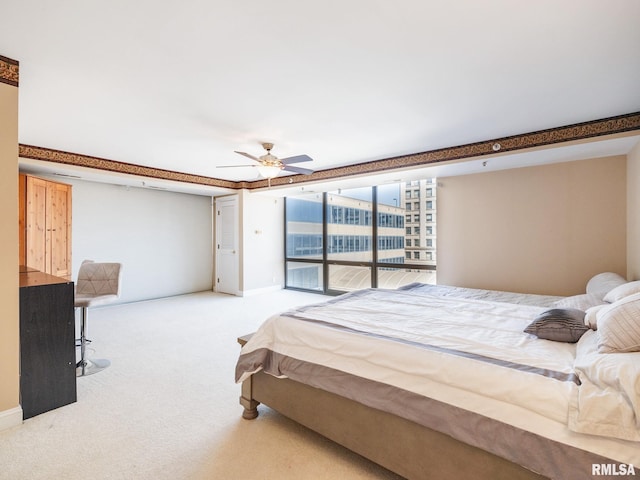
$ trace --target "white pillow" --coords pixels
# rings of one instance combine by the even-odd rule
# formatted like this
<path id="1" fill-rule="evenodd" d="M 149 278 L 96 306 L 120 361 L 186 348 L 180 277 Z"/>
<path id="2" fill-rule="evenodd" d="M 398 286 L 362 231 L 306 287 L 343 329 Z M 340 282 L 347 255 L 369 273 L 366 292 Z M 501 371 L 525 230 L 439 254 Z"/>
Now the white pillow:
<path id="1" fill-rule="evenodd" d="M 602 304 L 600 305 L 594 306 L 587 309 L 585 315 L 584 322 L 586 326 L 593 330 L 597 330 L 597 313 L 603 308 L 611 306 L 607 304 Z"/>
<path id="2" fill-rule="evenodd" d="M 625 278 L 616 273 L 610 272 L 605 272 L 593 276 L 588 282 L 586 286 L 586 294 L 598 294 L 601 299 L 612 289 L 627 282 Z"/>
<path id="3" fill-rule="evenodd" d="M 640 351 L 640 292 L 626 297 L 608 306 L 603 307 L 596 312 L 597 324 L 597 329 L 599 337 L 598 344 L 598 353 L 632 352 Z"/>
<path id="4" fill-rule="evenodd" d="M 618 301 L 627 296 L 640 292 L 640 281 L 632 281 L 634 282 L 629 282 L 614 288 L 607 293 L 604 298 L 604 302 L 614 303 Z"/>

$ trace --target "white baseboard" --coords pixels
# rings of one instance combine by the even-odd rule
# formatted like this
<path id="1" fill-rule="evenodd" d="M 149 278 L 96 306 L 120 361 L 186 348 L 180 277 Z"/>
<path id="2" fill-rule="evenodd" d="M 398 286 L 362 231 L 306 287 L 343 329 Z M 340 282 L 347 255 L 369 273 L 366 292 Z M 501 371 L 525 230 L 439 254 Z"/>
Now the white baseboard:
<path id="1" fill-rule="evenodd" d="M 240 291 L 239 296 L 245 297 L 250 296 L 272 292 L 282 290 L 282 285 L 275 285 L 266 287 L 248 290 Z"/>
<path id="2" fill-rule="evenodd" d="M 0 412 L 0 431 L 14 427 L 21 424 L 23 420 L 23 413 L 22 408 L 19 406 L 11 409 Z"/>

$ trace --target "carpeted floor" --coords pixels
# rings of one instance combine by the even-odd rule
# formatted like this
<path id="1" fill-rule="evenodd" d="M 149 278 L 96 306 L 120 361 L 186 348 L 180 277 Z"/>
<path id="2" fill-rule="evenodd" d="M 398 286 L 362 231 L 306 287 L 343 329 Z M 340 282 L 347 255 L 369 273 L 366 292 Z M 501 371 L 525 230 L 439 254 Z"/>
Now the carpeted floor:
<path id="1" fill-rule="evenodd" d="M 241 418 L 242 409 L 238 402 L 239 386 L 234 383 L 234 369 L 239 349 L 236 338 L 255 329 L 267 316 L 292 306 L 322 301 L 327 298 L 313 294 L 285 290 L 272 293 L 242 298 L 206 292 L 151 301 L 99 308 L 89 312 L 89 338 L 93 339 L 91 356 L 111 359 L 112 365 L 101 373 L 77 379 L 78 402 L 35 417 L 14 428 L 0 432 L 0 480 L 7 480 L 196 479 L 394 479 L 398 477 L 262 406 L 260 417 L 252 422 Z"/>

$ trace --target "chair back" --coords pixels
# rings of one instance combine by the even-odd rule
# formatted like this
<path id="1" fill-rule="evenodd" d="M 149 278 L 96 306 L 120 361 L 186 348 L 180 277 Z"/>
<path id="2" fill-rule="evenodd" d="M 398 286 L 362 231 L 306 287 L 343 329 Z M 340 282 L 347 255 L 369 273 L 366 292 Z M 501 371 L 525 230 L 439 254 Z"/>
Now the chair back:
<path id="1" fill-rule="evenodd" d="M 102 263 L 85 260 L 80 267 L 76 284 L 76 293 L 85 296 L 92 296 L 115 295 L 117 298 L 120 294 L 121 278 L 121 263 Z"/>

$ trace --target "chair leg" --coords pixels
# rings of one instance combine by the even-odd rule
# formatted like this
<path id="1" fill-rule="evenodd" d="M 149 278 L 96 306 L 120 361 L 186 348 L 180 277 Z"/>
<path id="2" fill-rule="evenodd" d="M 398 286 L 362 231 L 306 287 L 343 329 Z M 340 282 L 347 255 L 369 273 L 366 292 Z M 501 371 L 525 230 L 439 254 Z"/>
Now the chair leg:
<path id="1" fill-rule="evenodd" d="M 80 375 L 83 376 L 86 374 L 86 368 L 87 364 L 86 359 L 86 334 L 87 318 L 88 308 L 82 306 L 81 311 L 80 336 L 80 345 L 81 351 L 80 360 L 75 367 L 82 369 Z"/>
<path id="2" fill-rule="evenodd" d="M 88 308 L 83 306 L 81 309 L 80 338 L 80 347 L 81 351 L 80 356 L 80 360 L 76 365 L 76 376 L 85 376 L 97 373 L 110 365 L 110 360 L 100 359 L 87 360 L 86 355 L 86 345 L 89 341 L 86 337 L 87 328 Z"/>

